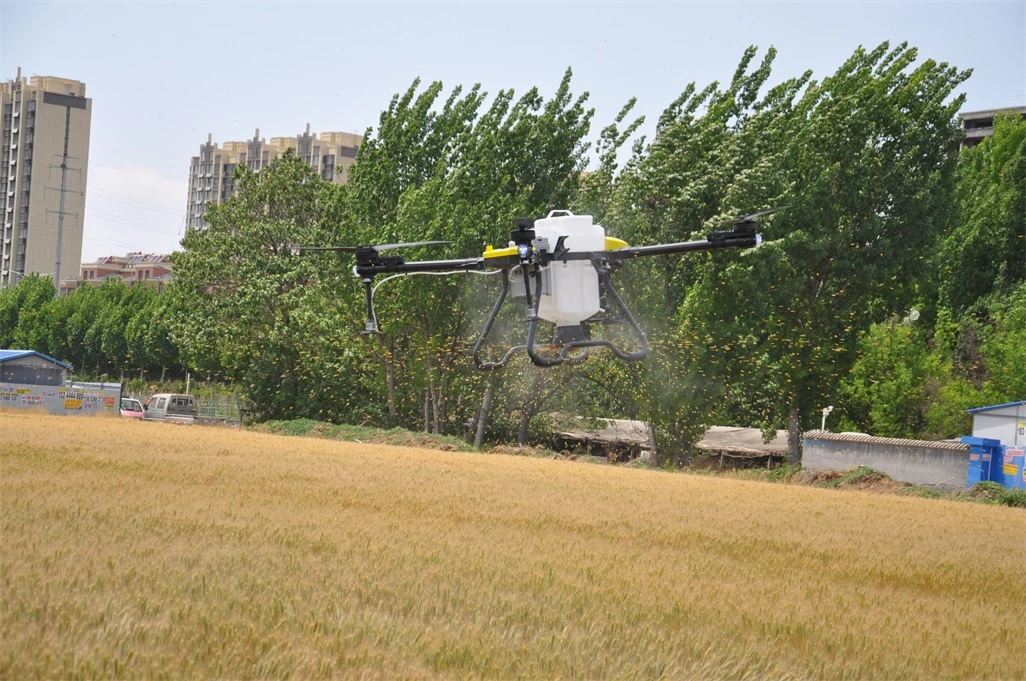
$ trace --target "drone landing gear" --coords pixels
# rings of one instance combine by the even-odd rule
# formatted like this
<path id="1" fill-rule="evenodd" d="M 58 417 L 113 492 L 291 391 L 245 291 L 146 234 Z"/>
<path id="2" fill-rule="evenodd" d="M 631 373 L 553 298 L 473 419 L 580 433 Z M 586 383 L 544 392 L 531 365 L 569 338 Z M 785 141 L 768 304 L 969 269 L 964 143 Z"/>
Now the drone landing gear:
<path id="1" fill-rule="evenodd" d="M 576 333 L 575 329 L 580 329 L 582 338 L 564 341 L 558 353 L 554 355 L 544 355 L 536 351 L 534 342 L 538 318 L 531 320 L 528 334 L 527 351 L 533 363 L 544 368 L 567 363 L 573 364 L 582 362 L 588 358 L 588 348 L 601 347 L 609 349 L 615 356 L 624 361 L 640 361 L 648 355 L 648 344 L 646 336 L 612 285 L 608 268 L 598 268 L 600 287 L 608 299 L 612 301 L 634 331 L 642 347 L 633 352 L 625 352 L 611 341 L 604 339 L 590 339 L 585 327 L 579 326 L 556 327 L 554 344 L 559 344 L 561 339 L 568 338 Z M 570 351 L 584 349 L 579 353 L 571 356 Z"/>
<path id="2" fill-rule="evenodd" d="M 526 349 L 527 345 L 520 345 L 510 348 L 498 362 L 486 361 L 481 358 L 481 350 L 486 339 L 509 292 L 509 285 L 507 276 L 501 276 L 501 290 L 498 298 L 491 310 L 480 335 L 474 347 L 473 358 L 477 367 L 484 370 L 491 370 L 503 367 L 518 351 Z"/>
<path id="3" fill-rule="evenodd" d="M 376 319 L 373 306 L 373 291 L 372 287 L 373 281 L 373 277 L 364 277 L 362 280 L 365 286 L 366 302 L 366 308 L 367 318 L 365 324 L 365 329 L 360 335 L 375 335 L 379 333 L 378 325 Z"/>
<path id="4" fill-rule="evenodd" d="M 599 271 L 600 287 L 619 310 L 618 316 L 626 320 L 640 341 L 640 348 L 632 352 L 625 352 L 607 339 L 591 339 L 587 324 L 555 326 L 552 346 L 559 348 L 557 353 L 543 353 L 535 342 L 539 318 L 535 312 L 540 305 L 541 287 L 536 285 L 533 292 L 533 301 L 528 295 L 528 334 L 526 344 L 514 346 L 497 362 L 486 361 L 481 358 L 481 351 L 485 341 L 509 292 L 507 277 L 502 277 L 500 294 L 489 315 L 474 348 L 473 358 L 478 368 L 488 370 L 502 368 L 519 350 L 526 350 L 532 362 L 539 367 L 549 367 L 565 364 L 580 364 L 588 358 L 590 348 L 597 347 L 607 348 L 620 359 L 626 361 L 639 361 L 647 357 L 649 347 L 646 336 L 612 285 L 608 269 L 602 267 Z"/>

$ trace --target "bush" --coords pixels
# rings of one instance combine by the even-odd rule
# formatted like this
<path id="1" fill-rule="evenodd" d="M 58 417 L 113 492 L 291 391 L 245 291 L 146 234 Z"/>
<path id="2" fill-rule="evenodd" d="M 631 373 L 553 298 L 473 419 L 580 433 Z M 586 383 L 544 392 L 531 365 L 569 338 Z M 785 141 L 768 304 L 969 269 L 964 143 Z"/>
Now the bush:
<path id="1" fill-rule="evenodd" d="M 1026 508 L 1026 490 L 1007 490 L 998 503 L 1012 507 Z"/>

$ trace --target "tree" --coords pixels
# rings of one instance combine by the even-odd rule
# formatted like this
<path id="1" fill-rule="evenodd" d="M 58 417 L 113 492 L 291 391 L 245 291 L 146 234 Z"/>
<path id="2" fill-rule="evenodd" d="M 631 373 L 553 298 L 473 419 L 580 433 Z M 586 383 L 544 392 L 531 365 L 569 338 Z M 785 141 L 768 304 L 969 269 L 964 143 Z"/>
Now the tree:
<path id="1" fill-rule="evenodd" d="M 926 331 L 894 317 L 889 322 L 872 325 L 860 340 L 857 359 L 850 373 L 841 384 L 840 393 L 844 414 L 856 429 L 877 436 L 899 438 L 919 438 L 927 431 L 930 405 L 937 401 L 939 388 L 950 373 L 950 366 L 943 363 L 940 353 L 932 351 L 928 344 Z"/>
<path id="2" fill-rule="evenodd" d="M 160 371 L 160 382 L 166 380 L 169 368 L 177 375 L 181 367 L 178 350 L 171 337 L 170 321 L 180 312 L 175 306 L 181 304 L 181 297 L 159 293 L 150 286 L 142 289 L 145 293 L 145 299 L 126 324 L 124 334 L 127 347 L 127 357 L 131 368 L 140 370 L 140 378 L 145 371 Z"/>
<path id="3" fill-rule="evenodd" d="M 636 243 L 663 243 L 703 237 L 726 217 L 769 205 L 787 188 L 778 161 L 793 122 L 793 98 L 809 79 L 809 73 L 767 89 L 764 97 L 758 98 L 768 79 L 776 50 L 769 50 L 760 64 L 752 69 L 756 48 L 746 50 L 730 83 L 722 90 L 717 82 L 700 89 L 692 82 L 659 118 L 654 141 L 645 148 L 639 139 L 633 157 L 615 183 L 606 215 L 614 235 Z M 663 450 L 677 462 L 686 461 L 688 448 L 714 419 L 729 416 L 719 407 L 724 391 L 722 378 L 708 368 L 714 357 L 695 355 L 690 322 L 679 318 L 679 311 L 703 261 L 733 258 L 719 253 L 715 255 L 667 256 L 629 264 L 629 275 L 620 278 L 627 297 L 648 334 L 654 351 L 641 370 L 614 370 L 616 390 L 633 396 L 643 408 L 637 414 L 655 424 Z"/>
<path id="4" fill-rule="evenodd" d="M 55 290 L 52 281 L 48 278 L 33 273 L 23 278 L 16 286 L 3 289 L 0 293 L 0 347 L 30 349 L 44 351 L 41 347 L 46 326 L 46 310 L 54 298 Z"/>
<path id="5" fill-rule="evenodd" d="M 958 193 L 959 221 L 944 241 L 937 258 L 940 271 L 940 304 L 958 317 L 970 310 L 975 302 L 993 292 L 1008 293 L 1026 278 L 1026 122 L 1016 112 L 1003 112 L 995 117 L 993 135 L 974 147 L 963 151 L 958 163 Z"/>
<path id="6" fill-rule="evenodd" d="M 928 60 L 909 72 L 917 53 L 903 44 L 893 49 L 886 43 L 871 51 L 860 49 L 832 76 L 820 83 L 812 82 L 796 104 L 771 173 L 779 178 L 772 186 L 785 188 L 771 203 L 792 206 L 764 228 L 768 244 L 756 251 L 700 263 L 695 287 L 689 290 L 680 318 L 696 361 L 710 365 L 725 382 L 728 395 L 756 395 L 766 408 L 757 414 L 732 397 L 732 408 L 769 428 L 789 425 L 792 462 L 798 460 L 800 427 L 812 425 L 819 408 L 825 405 L 852 364 L 860 331 L 881 318 L 905 309 L 921 294 L 919 283 L 928 273 L 929 251 L 951 223 L 957 146 L 961 134 L 955 115 L 964 98 L 951 93 L 970 73 Z M 741 196 L 736 190 L 728 193 L 732 204 Z"/>
<path id="7" fill-rule="evenodd" d="M 434 239 L 452 241 L 451 246 L 403 252 L 407 257 L 460 258 L 480 252 L 484 243 L 505 243 L 515 218 L 544 215 L 551 209 L 567 207 L 577 190 L 592 112 L 583 107 L 588 94 L 574 97 L 570 91 L 570 70 L 551 99 L 546 100 L 533 88 L 517 100 L 512 90 L 502 90 L 485 106 L 486 95 L 477 84 L 466 94 L 457 86 L 439 110 L 435 105 L 443 87 L 435 82 L 418 95 L 418 80 L 383 113 L 377 130 L 369 130 L 345 188 L 328 209 L 328 219 L 350 231 L 335 231 L 331 243 L 383 243 Z M 413 277 L 391 280 L 374 297 L 383 334 L 365 349 L 378 364 L 380 381 L 385 387 L 389 422 L 441 432 L 454 432 L 475 413 L 487 393 L 488 378 L 474 370 L 469 360 L 473 336 L 491 302 L 480 295 L 481 280 L 464 277 Z M 352 282 L 348 295 L 359 296 L 358 282 Z"/>
<path id="8" fill-rule="evenodd" d="M 239 192 L 224 204 L 211 207 L 208 230 L 190 231 L 183 240 L 184 251 L 172 254 L 176 275 L 168 294 L 182 298 L 172 322 L 172 338 L 181 348 L 188 366 L 204 374 L 220 375 L 237 382 L 256 407 L 258 416 L 269 418 L 293 417 L 300 398 L 304 356 L 310 342 L 305 305 L 318 280 L 310 262 L 293 252 L 294 246 L 322 241 L 320 217 L 322 197 L 328 184 L 290 150 L 256 175 L 240 166 L 235 175 Z"/>

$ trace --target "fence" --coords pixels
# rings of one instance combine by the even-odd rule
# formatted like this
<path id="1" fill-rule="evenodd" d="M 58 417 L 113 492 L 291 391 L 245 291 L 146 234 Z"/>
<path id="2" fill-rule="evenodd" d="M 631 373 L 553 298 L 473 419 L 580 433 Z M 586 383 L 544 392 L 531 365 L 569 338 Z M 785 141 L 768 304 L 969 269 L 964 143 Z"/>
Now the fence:
<path id="1" fill-rule="evenodd" d="M 199 417 L 210 420 L 223 421 L 228 424 L 237 425 L 241 423 L 246 409 L 245 405 L 234 392 L 218 394 L 216 390 L 211 392 L 209 399 L 197 399 Z"/>
<path id="2" fill-rule="evenodd" d="M 874 437 L 862 434 L 836 433 L 820 430 L 805 432 L 803 446 L 802 467 L 812 470 L 835 470 L 844 471 L 860 466 L 865 466 L 882 472 L 899 481 L 948 489 L 966 488 L 969 465 L 969 446 L 960 442 L 944 441 L 924 441 Z"/>
<path id="3" fill-rule="evenodd" d="M 0 406 L 36 408 L 43 408 L 52 414 L 71 415 L 93 415 L 101 413 L 117 414 L 121 395 L 121 383 L 98 383 L 68 382 L 60 385 L 42 385 L 7 383 L 0 383 Z"/>
<path id="4" fill-rule="evenodd" d="M 203 384 L 195 383 L 190 391 L 196 397 L 197 407 L 197 414 L 200 419 L 209 422 L 220 422 L 230 425 L 240 425 L 247 412 L 247 402 L 239 397 L 237 391 L 220 389 L 215 385 L 207 386 Z M 185 392 L 183 386 L 154 386 L 147 386 L 152 392 L 140 394 L 135 391 L 125 392 L 124 397 L 131 397 L 146 403 L 152 395 L 158 392 Z"/>

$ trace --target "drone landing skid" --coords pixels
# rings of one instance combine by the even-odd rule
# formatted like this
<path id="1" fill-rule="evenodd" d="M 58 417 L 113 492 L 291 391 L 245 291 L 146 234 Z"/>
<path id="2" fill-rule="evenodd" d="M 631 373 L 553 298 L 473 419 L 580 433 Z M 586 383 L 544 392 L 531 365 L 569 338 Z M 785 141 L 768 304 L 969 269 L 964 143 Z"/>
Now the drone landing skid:
<path id="1" fill-rule="evenodd" d="M 555 327 L 552 346 L 559 348 L 558 353 L 543 353 L 535 341 L 539 319 L 536 314 L 530 317 L 526 344 L 515 346 L 509 349 L 499 361 L 486 361 L 481 358 L 482 347 L 509 292 L 509 285 L 506 277 L 502 277 L 501 291 L 475 345 L 473 357 L 478 368 L 486 370 L 501 368 L 520 350 L 526 350 L 532 362 L 539 367 L 550 367 L 565 364 L 580 364 L 588 358 L 590 348 L 607 348 L 620 359 L 626 361 L 641 361 L 648 355 L 648 341 L 644 333 L 612 285 L 608 270 L 599 274 L 600 287 L 617 307 L 619 312 L 632 328 L 639 339 L 641 347 L 634 352 L 627 352 L 619 348 L 611 341 L 604 339 L 592 339 L 584 324 L 559 326 Z M 542 292 L 540 286 L 535 286 L 533 309 L 537 310 Z"/>

